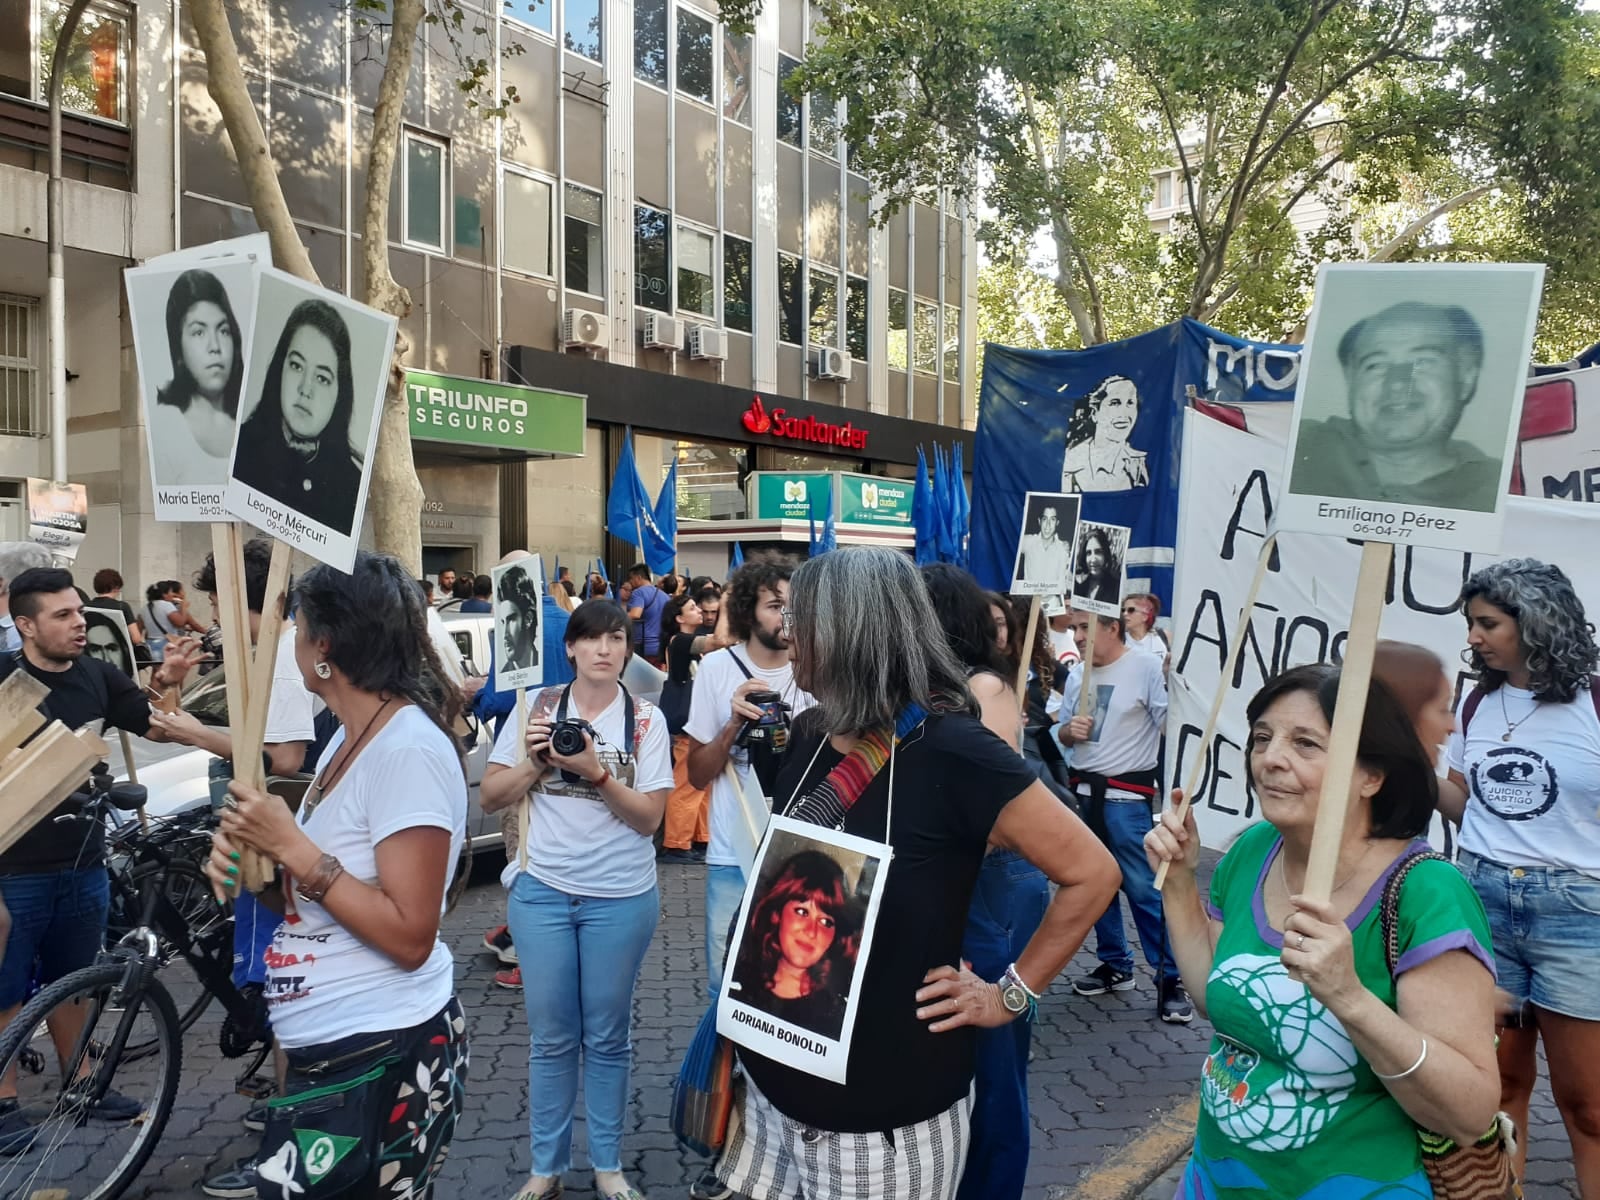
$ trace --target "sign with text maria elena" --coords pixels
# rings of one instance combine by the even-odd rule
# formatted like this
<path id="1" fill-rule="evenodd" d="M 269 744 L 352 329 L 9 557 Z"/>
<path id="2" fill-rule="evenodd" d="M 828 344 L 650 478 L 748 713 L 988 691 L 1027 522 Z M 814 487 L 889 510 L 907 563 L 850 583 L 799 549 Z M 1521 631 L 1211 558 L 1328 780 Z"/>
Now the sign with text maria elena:
<path id="1" fill-rule="evenodd" d="M 1246 341 L 1187 318 L 1130 339 L 1078 351 L 987 347 L 975 439 L 970 550 L 972 571 L 985 586 L 1003 590 L 1010 583 L 1027 492 L 1082 492 L 1082 520 L 1131 528 L 1126 565 L 1128 590 L 1154 592 L 1170 612 L 1178 515 L 1182 413 L 1189 404 L 1232 406 L 1266 404 L 1287 406 L 1294 399 L 1299 347 Z"/>

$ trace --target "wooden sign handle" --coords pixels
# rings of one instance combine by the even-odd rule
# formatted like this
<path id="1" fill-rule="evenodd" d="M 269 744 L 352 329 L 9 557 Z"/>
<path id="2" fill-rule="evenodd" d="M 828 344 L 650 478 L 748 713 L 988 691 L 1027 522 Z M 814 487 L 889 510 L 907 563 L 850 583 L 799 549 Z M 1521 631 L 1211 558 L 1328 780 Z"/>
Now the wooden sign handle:
<path id="1" fill-rule="evenodd" d="M 518 815 L 519 821 L 519 840 L 518 859 L 520 871 L 526 871 L 528 858 L 528 840 L 531 817 L 531 792 L 525 792 L 519 801 Z M 525 687 L 516 690 L 515 722 L 519 733 L 517 751 L 517 763 L 527 761 L 527 693 Z"/>
<path id="2" fill-rule="evenodd" d="M 1094 658 L 1094 638 L 1098 628 L 1098 616 L 1091 620 L 1090 634 L 1085 641 L 1079 694 L 1076 702 L 1075 715 L 1093 717 L 1096 710 L 1096 695 L 1093 682 Z"/>
<path id="3" fill-rule="evenodd" d="M 1176 816 L 1180 826 L 1186 819 L 1192 798 L 1202 778 L 1209 747 L 1217 725 L 1222 707 L 1230 690 L 1229 680 L 1239 657 L 1275 545 L 1276 534 L 1271 534 L 1262 543 L 1253 577 L 1228 646 L 1215 695 L 1198 745 L 1199 749 L 1183 785 L 1182 798 L 1176 810 Z M 1159 893 L 1164 886 L 1170 864 L 1163 862 L 1155 873 L 1154 886 Z"/>
<path id="4" fill-rule="evenodd" d="M 1366 541 L 1363 548 L 1348 637 L 1346 641 L 1322 787 L 1308 862 L 1303 894 L 1322 903 L 1330 900 L 1349 807 L 1349 793 L 1356 761 L 1393 550 L 1392 542 Z"/>
<path id="5" fill-rule="evenodd" d="M 243 740 L 234 740 L 235 774 L 250 786 L 265 790 L 266 772 L 262 757 L 265 729 L 287 596 L 290 559 L 290 549 L 286 543 L 274 541 L 253 655 L 249 660 L 246 718 L 242 731 L 235 727 Z M 241 878 L 243 885 L 256 893 L 271 885 L 276 872 L 270 857 L 250 849 L 242 855 Z M 241 540 L 240 544 L 239 581 L 244 582 Z M 248 606 L 246 597 L 246 618 L 248 622 Z"/>
<path id="6" fill-rule="evenodd" d="M 1026 713 L 1027 703 L 1027 679 L 1031 664 L 1041 611 L 1041 596 L 1035 595 L 1030 599 L 1029 612 L 1025 627 L 1025 635 L 1021 645 L 1020 661 L 1016 681 L 1016 692 L 1020 712 Z"/>

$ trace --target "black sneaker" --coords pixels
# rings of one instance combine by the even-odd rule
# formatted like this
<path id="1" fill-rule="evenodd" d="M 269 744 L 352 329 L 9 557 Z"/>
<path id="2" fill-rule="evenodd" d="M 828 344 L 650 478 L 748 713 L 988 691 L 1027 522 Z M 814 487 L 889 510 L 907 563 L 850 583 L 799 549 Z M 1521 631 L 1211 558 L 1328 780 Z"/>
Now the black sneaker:
<path id="1" fill-rule="evenodd" d="M 139 1117 L 145 1110 L 145 1105 L 109 1088 L 99 1101 L 89 1107 L 89 1116 L 98 1120 L 113 1122 L 130 1122 Z"/>
<path id="2" fill-rule="evenodd" d="M 224 1198 L 224 1200 L 254 1200 L 258 1196 L 257 1181 L 257 1157 L 251 1156 L 238 1161 L 229 1168 L 205 1180 L 201 1186 L 201 1191 L 207 1196 Z"/>
<path id="3" fill-rule="evenodd" d="M 17 1099 L 0 1100 L 0 1156 L 11 1157 L 27 1152 L 33 1144 L 38 1134 L 36 1126 L 20 1108 Z"/>
<path id="4" fill-rule="evenodd" d="M 1108 964 L 1102 964 L 1087 975 L 1078 977 L 1072 981 L 1072 988 L 1078 995 L 1089 996 L 1103 995 L 1109 992 L 1120 992 L 1134 989 L 1136 985 L 1134 977 L 1131 973 L 1122 971 Z"/>
<path id="5" fill-rule="evenodd" d="M 689 1194 L 692 1200 L 729 1200 L 733 1195 L 732 1189 L 717 1177 L 713 1170 L 707 1169 L 699 1178 L 690 1185 Z"/>
<path id="6" fill-rule="evenodd" d="M 243 1127 L 247 1130 L 258 1133 L 264 1132 L 268 1110 L 268 1100 L 264 1099 L 250 1105 L 242 1118 Z"/>
<path id="7" fill-rule="evenodd" d="M 1158 1010 L 1161 1021 L 1169 1023 L 1189 1024 L 1194 1018 L 1194 1008 L 1191 1000 L 1180 980 L 1158 980 Z"/>

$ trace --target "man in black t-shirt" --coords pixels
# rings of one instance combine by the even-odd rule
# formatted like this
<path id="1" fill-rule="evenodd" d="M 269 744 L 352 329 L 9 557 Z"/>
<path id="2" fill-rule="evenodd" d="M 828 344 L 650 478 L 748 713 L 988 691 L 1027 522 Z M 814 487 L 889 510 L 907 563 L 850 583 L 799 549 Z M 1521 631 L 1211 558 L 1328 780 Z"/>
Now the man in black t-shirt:
<path id="1" fill-rule="evenodd" d="M 0 1026 L 12 1020 L 34 982 L 42 987 L 92 962 L 103 942 L 110 894 L 104 862 L 104 829 L 100 820 L 55 818 L 78 816 L 70 800 L 40 821 L 0 857 L 0 892 L 12 917 L 12 931 L 0 963 Z M 11 611 L 23 643 L 21 652 L 0 656 L 0 681 L 23 669 L 50 690 L 40 710 L 72 730 L 96 721 L 161 741 L 150 725 L 150 705 L 141 686 L 114 666 L 84 654 L 87 633 L 82 601 L 68 570 L 32 567 L 11 581 Z M 27 1117 L 17 1108 L 15 1077 L 0 1080 L 0 1155 L 21 1150 L 32 1136 Z M 179 685 L 199 655 L 194 639 L 174 639 L 152 681 L 158 687 Z M 67 1060 L 82 1029 L 84 1015 L 64 1006 L 49 1018 L 49 1030 L 61 1062 Z M 109 1090 L 92 1114 L 104 1120 L 132 1120 L 143 1106 Z"/>

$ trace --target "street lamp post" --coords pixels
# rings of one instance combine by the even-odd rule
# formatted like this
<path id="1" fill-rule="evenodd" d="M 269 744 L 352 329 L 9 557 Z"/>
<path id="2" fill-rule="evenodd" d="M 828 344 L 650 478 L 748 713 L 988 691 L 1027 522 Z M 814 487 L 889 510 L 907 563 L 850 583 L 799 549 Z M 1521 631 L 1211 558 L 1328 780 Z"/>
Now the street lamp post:
<path id="1" fill-rule="evenodd" d="M 64 482 L 67 477 L 67 415 L 64 292 L 64 218 L 62 164 L 62 128 L 61 89 L 70 45 L 89 0 L 73 0 L 64 15 L 53 52 L 48 87 L 49 121 L 49 164 L 47 180 L 47 217 L 48 279 L 46 300 L 48 340 L 48 404 L 51 451 L 51 479 Z"/>

